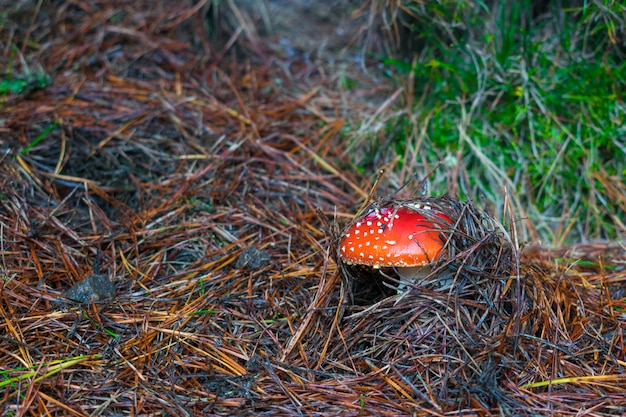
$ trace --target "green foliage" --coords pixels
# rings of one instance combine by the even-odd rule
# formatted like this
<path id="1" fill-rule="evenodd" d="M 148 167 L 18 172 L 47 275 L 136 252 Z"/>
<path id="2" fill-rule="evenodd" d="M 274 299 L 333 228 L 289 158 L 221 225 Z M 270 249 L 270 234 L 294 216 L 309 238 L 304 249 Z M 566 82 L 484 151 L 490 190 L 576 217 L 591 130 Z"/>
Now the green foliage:
<path id="1" fill-rule="evenodd" d="M 59 123 L 59 121 L 56 121 L 51 124 L 42 132 L 31 142 L 24 148 L 20 151 L 20 155 L 25 155 L 27 153 L 35 146 L 49 135 L 56 127 Z"/>
<path id="2" fill-rule="evenodd" d="M 19 54 L 17 48 L 13 45 L 8 67 L 5 73 L 0 76 L 0 95 L 4 104 L 4 99 L 7 95 L 12 94 L 19 96 L 24 97 L 31 93 L 32 91 L 45 88 L 50 85 L 52 81 L 49 75 L 42 70 L 39 66 L 35 65 L 33 70 L 24 61 L 21 55 L 18 56 L 22 59 L 22 72 L 18 72 L 14 70 L 14 56 Z"/>
<path id="3" fill-rule="evenodd" d="M 41 89 L 46 87 L 50 82 L 49 78 L 44 74 L 36 74 L 31 77 L 8 78 L 4 80 L 0 80 L 0 94 L 7 94 L 9 93 L 25 95 L 36 89 Z"/>
<path id="4" fill-rule="evenodd" d="M 424 132 L 421 138 L 414 137 L 415 128 L 408 128 L 394 138 L 398 152 L 422 139 L 422 150 L 433 162 L 443 156 L 461 151 L 465 172 L 462 193 L 476 199 L 482 194 L 498 206 L 502 204 L 503 187 L 515 192 L 544 239 L 561 242 L 554 232 L 558 227 L 567 227 L 564 212 L 577 216 L 570 238 L 616 238 L 614 218 L 626 218 L 624 207 L 606 188 L 607 178 L 622 178 L 626 170 L 626 107 L 623 94 L 626 89 L 626 61 L 623 47 L 626 7 L 618 1 L 585 2 L 583 6 L 554 11 L 534 17 L 530 1 L 501 1 L 489 7 L 477 0 L 450 0 L 438 2 L 404 1 L 405 7 L 411 11 L 409 25 L 414 35 L 416 59 L 411 63 L 389 59 L 384 62 L 401 74 L 411 72 L 415 82 L 415 103 L 413 121 Z"/>

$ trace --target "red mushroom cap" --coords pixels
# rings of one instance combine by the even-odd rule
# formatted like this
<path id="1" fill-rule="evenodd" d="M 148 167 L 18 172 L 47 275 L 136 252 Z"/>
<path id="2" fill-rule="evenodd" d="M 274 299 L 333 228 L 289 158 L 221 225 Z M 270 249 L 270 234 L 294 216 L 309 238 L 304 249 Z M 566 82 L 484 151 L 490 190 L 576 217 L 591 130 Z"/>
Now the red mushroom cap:
<path id="1" fill-rule="evenodd" d="M 376 208 L 359 218 L 347 229 L 342 237 L 339 248 L 339 256 L 345 263 L 371 266 L 375 268 L 386 267 L 408 267 L 426 265 L 439 259 L 442 254 L 444 243 L 440 237 L 440 231 L 446 224 L 450 224 L 451 220 L 443 214 L 429 206 L 422 206 L 416 205 L 414 210 L 409 206 Z M 432 216 L 422 214 L 418 210 L 431 210 Z M 433 216 L 440 218 L 441 222 L 433 220 Z"/>

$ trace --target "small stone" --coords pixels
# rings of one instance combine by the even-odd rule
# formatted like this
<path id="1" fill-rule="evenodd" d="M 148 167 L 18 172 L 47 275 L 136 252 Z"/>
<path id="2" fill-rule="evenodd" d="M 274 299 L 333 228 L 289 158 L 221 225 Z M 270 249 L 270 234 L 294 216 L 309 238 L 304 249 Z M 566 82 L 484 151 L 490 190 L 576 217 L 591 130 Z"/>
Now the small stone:
<path id="1" fill-rule="evenodd" d="M 65 297 L 73 301 L 85 304 L 95 301 L 95 302 L 108 300 L 113 298 L 115 294 L 115 285 L 107 278 L 101 275 L 94 274 L 89 276 L 83 280 L 76 283 L 73 287 L 66 291 Z"/>
<path id="2" fill-rule="evenodd" d="M 235 267 L 240 268 L 257 269 L 266 266 L 270 263 L 270 256 L 268 252 L 264 250 L 258 250 L 255 246 L 250 246 L 241 253 L 236 262 Z"/>

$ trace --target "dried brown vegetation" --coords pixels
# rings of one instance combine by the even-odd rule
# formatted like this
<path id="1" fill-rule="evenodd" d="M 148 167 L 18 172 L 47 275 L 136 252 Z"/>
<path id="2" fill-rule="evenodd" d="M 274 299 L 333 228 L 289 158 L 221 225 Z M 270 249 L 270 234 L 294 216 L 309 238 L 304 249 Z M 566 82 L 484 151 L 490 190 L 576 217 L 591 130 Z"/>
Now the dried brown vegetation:
<path id="1" fill-rule="evenodd" d="M 626 412 L 626 360 L 624 349 L 626 250 L 619 246 L 578 246 L 559 253 L 533 248 L 492 288 L 485 276 L 463 273 L 472 294 L 487 290 L 482 300 L 429 289 L 386 298 L 371 306 L 351 305 L 332 257 L 333 229 L 347 224 L 367 194 L 368 180 L 352 167 L 341 133 L 347 112 L 373 114 L 377 108 L 361 99 L 379 92 L 382 87 L 358 87 L 348 99 L 334 90 L 338 79 L 313 64 L 240 58 L 204 35 L 202 13 L 208 2 L 159 3 L 110 1 L 104 2 L 35 3 L 27 10 L 10 10 L 1 33 L 2 60 L 16 75 L 39 65 L 52 75 L 53 83 L 43 90 L 4 93 L 1 111 L 0 200 L 0 415 L 321 415 L 473 415 L 505 414 L 612 415 Z M 510 300 L 497 316 L 480 316 L 491 298 L 490 287 Z M 104 276 L 116 286 L 114 296 L 102 281 Z"/>

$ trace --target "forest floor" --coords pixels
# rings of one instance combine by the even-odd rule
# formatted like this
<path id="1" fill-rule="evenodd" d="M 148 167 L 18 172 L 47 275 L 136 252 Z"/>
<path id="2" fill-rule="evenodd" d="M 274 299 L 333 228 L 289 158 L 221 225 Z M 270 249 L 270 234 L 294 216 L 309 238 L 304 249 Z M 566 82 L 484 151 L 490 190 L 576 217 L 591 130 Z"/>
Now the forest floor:
<path id="1" fill-rule="evenodd" d="M 337 232 L 349 223 L 367 198 L 377 172 L 362 172 L 353 163 L 356 150 L 346 132 L 380 124 L 400 95 L 400 88 L 351 62 L 319 62 L 267 50 L 264 57 L 239 55 L 224 45 L 220 50 L 202 38 L 197 8 L 169 10 L 109 1 L 95 8 L 78 2 L 62 2 L 62 7 L 9 12 L 0 32 L 11 43 L 3 45 L 2 61 L 5 71 L 0 121 L 0 415 L 108 416 L 193 415 L 309 415 L 313 416 L 402 415 L 617 415 L 626 413 L 626 355 L 625 351 L 626 247 L 605 242 L 550 249 L 533 245 L 513 256 L 517 262 L 510 276 L 496 279 L 509 300 L 501 338 L 483 339 L 468 326 L 488 319 L 482 316 L 463 317 L 464 307 L 489 308 L 449 292 L 408 290 L 370 305 L 352 304 L 335 258 Z M 383 178 L 377 195 L 390 195 L 390 180 Z M 514 229 L 505 229 L 518 249 Z M 348 78 L 351 89 L 340 88 Z"/>

